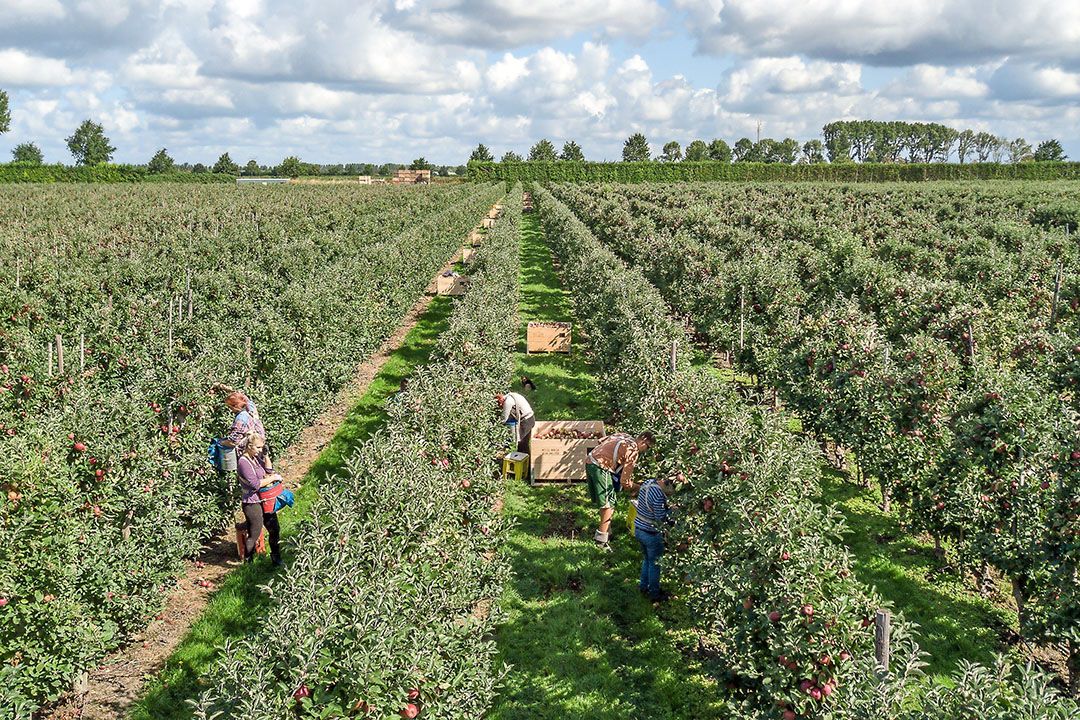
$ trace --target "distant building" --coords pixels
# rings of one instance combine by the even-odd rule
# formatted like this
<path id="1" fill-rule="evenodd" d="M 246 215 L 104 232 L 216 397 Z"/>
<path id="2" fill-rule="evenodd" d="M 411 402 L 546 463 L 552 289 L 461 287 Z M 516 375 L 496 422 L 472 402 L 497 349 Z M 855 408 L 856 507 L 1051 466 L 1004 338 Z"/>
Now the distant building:
<path id="1" fill-rule="evenodd" d="M 427 184 L 431 182 L 431 170 L 419 170 L 399 169 L 390 181 L 395 184 Z"/>
<path id="2" fill-rule="evenodd" d="M 255 184 L 259 185 L 284 184 L 291 182 L 289 178 L 252 177 L 251 177 L 238 177 L 236 181 L 238 185 L 250 185 Z"/>

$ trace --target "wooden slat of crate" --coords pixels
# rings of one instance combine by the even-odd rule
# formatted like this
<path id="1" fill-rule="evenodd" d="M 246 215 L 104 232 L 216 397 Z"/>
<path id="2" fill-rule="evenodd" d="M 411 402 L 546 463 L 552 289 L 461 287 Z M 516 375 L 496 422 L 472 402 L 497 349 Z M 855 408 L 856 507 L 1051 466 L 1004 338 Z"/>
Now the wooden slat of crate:
<path id="1" fill-rule="evenodd" d="M 600 443 L 606 432 L 603 421 L 582 420 L 584 421 L 538 421 L 535 426 L 530 444 L 530 457 L 532 481 L 559 480 L 564 481 L 585 480 L 585 464 L 588 453 Z M 597 437 L 586 439 L 539 439 L 538 436 L 551 429 L 577 430 L 586 433 L 593 433 Z"/>
<path id="2" fill-rule="evenodd" d="M 482 227 L 489 229 L 494 227 L 495 223 L 495 219 L 487 217 L 482 220 Z"/>
<path id="3" fill-rule="evenodd" d="M 461 253 L 462 261 L 467 263 L 472 261 L 476 254 L 476 249 L 472 247 L 463 247 Z"/>
<path id="4" fill-rule="evenodd" d="M 469 279 L 465 276 L 454 276 L 448 277 L 440 275 L 437 280 L 436 289 L 438 295 L 442 295 L 457 296 L 464 295 Z"/>
<path id="5" fill-rule="evenodd" d="M 527 353 L 540 352 L 556 352 L 569 353 L 571 346 L 571 323 L 559 323 L 554 327 L 544 323 L 529 322 L 527 328 Z"/>

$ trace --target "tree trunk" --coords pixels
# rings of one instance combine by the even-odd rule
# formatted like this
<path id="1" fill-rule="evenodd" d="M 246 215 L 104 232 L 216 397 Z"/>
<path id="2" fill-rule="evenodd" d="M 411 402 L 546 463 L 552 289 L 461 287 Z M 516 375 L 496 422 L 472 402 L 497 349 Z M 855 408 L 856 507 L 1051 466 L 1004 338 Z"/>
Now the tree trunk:
<path id="1" fill-rule="evenodd" d="M 1068 644 L 1068 672 L 1069 692 L 1075 698 L 1080 698 L 1080 643 L 1071 640 Z"/>
<path id="2" fill-rule="evenodd" d="M 1026 583 L 1023 578 L 1014 578 L 1011 580 L 1013 596 L 1018 608 L 1018 616 L 1020 628 L 1020 634 L 1023 638 L 1026 618 L 1026 594 L 1025 589 Z"/>
<path id="3" fill-rule="evenodd" d="M 882 513 L 889 514 L 891 510 L 891 499 L 889 486 L 884 479 L 879 479 L 879 485 L 882 498 L 881 505 Z"/>
<path id="4" fill-rule="evenodd" d="M 933 537 L 934 543 L 934 556 L 940 559 L 944 558 L 945 554 L 940 535 L 934 533 Z"/>
<path id="5" fill-rule="evenodd" d="M 988 597 L 992 594 L 994 587 L 994 582 L 990 572 L 989 564 L 983 561 L 977 574 L 979 594 L 984 598 Z"/>

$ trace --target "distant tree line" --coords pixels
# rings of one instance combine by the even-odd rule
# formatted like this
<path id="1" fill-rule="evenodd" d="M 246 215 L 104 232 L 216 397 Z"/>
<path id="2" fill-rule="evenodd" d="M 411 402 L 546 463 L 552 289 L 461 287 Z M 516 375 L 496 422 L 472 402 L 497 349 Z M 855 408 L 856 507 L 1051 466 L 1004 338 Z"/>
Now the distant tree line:
<path id="1" fill-rule="evenodd" d="M 438 176 L 464 176 L 467 170 L 466 166 L 434 165 L 421 156 L 408 165 L 395 163 L 375 164 L 371 163 L 319 164 L 305 162 L 294 156 L 285 157 L 278 165 L 263 165 L 252 159 L 242 166 L 233 161 L 228 152 L 223 153 L 214 164 L 192 163 L 177 163 L 169 154 L 167 148 L 160 148 L 143 167 L 152 175 L 164 175 L 174 173 L 212 173 L 239 176 L 264 176 L 287 177 L 314 176 L 357 176 L 362 175 L 389 177 L 401 168 L 428 169 Z M 102 125 L 87 119 L 65 141 L 77 167 L 91 167 L 111 162 L 116 150 L 107 136 Z M 33 141 L 18 144 L 12 151 L 13 163 L 30 166 L 41 166 L 45 161 L 40 148 Z M 0 89 L 0 135 L 9 130 L 11 120 L 8 94 Z"/>
<path id="2" fill-rule="evenodd" d="M 803 143 L 791 137 L 780 140 L 766 137 L 755 141 L 747 137 L 740 138 L 732 146 L 722 139 L 690 141 L 685 148 L 675 139 L 664 143 L 660 154 L 653 157 L 647 137 L 639 132 L 628 137 L 622 146 L 623 162 L 746 162 L 792 164 L 844 163 L 848 162 L 905 163 L 964 162 L 995 162 L 1062 161 L 1067 159 L 1060 141 L 1053 139 L 1042 141 L 1035 149 L 1023 138 L 1009 139 L 971 130 L 958 131 L 938 123 L 923 123 L 867 121 L 837 121 L 824 126 L 821 139 L 811 139 Z M 557 153 L 553 143 L 545 138 L 533 145 L 526 159 L 512 151 L 506 151 L 500 162 L 557 161 L 586 162 L 580 145 L 571 139 L 565 142 L 561 153 Z M 494 155 L 482 142 L 471 154 L 469 161 L 494 162 Z"/>

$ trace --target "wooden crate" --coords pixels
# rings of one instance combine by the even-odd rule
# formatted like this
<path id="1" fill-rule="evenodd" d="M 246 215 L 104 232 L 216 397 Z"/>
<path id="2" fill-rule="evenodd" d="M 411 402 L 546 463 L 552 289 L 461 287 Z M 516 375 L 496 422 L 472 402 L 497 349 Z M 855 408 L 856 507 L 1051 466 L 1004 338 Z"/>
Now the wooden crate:
<path id="1" fill-rule="evenodd" d="M 478 230 L 473 230 L 470 234 L 468 238 L 469 244 L 473 247 L 477 247 L 481 246 L 485 235 Z"/>
<path id="2" fill-rule="evenodd" d="M 461 256 L 462 262 L 471 262 L 474 258 L 477 252 L 475 248 L 471 247 L 463 247 L 461 251 Z"/>
<path id="3" fill-rule="evenodd" d="M 502 213 L 502 209 L 501 205 L 495 205 L 489 212 L 487 217 L 490 219 L 496 219 L 500 217 Z"/>
<path id="4" fill-rule="evenodd" d="M 565 481 L 582 480 L 586 479 L 585 466 L 588 453 L 600 443 L 606 433 L 603 421 L 582 420 L 580 421 L 537 421 L 530 441 L 531 474 L 533 483 L 546 480 L 561 480 Z M 579 433 L 584 437 L 541 437 L 554 431 L 561 431 L 569 433 Z"/>
<path id="5" fill-rule="evenodd" d="M 485 217 L 482 221 L 482 227 L 488 229 L 495 227 L 495 220 L 489 217 Z"/>
<path id="6" fill-rule="evenodd" d="M 571 324 L 563 322 L 529 322 L 527 326 L 527 353 L 540 352 L 561 352 L 566 353 L 570 352 L 571 342 Z"/>
<path id="7" fill-rule="evenodd" d="M 440 275 L 437 280 L 436 285 L 436 291 L 438 295 L 460 296 L 465 294 L 469 279 L 467 276 L 446 276 Z"/>

